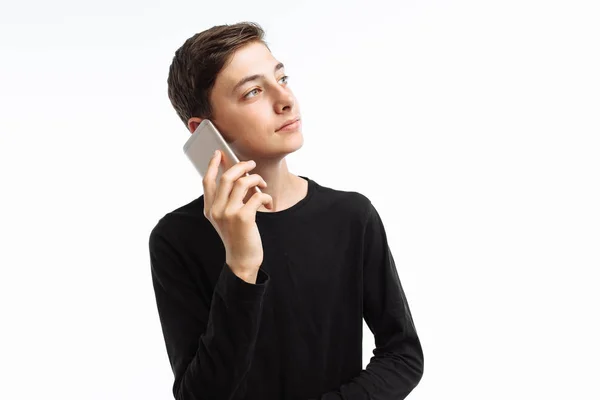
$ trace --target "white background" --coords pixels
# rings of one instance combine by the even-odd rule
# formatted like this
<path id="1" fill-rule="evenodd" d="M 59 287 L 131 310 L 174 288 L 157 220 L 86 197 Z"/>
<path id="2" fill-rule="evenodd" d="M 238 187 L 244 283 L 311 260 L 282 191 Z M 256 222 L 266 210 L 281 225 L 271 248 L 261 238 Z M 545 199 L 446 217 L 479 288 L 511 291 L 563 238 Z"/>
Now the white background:
<path id="1" fill-rule="evenodd" d="M 337 189 L 358 191 L 370 198 L 381 214 L 425 353 L 425 375 L 409 399 L 598 399 L 599 347 L 600 187 L 600 12 L 595 1 L 361 1 L 251 2 L 147 1 L 60 2 L 3 2 L 0 11 L 0 81 L 1 265 L 0 399 L 170 399 L 172 380 L 150 278 L 148 236 L 159 217 L 201 195 L 201 180 L 181 150 L 189 134 L 168 102 L 166 80 L 173 53 L 191 35 L 214 25 L 249 20 L 262 24 L 272 51 L 285 66 L 302 109 L 305 147 L 288 157 L 291 171 Z M 375 343 L 365 324 L 364 365 L 369 361 Z"/>

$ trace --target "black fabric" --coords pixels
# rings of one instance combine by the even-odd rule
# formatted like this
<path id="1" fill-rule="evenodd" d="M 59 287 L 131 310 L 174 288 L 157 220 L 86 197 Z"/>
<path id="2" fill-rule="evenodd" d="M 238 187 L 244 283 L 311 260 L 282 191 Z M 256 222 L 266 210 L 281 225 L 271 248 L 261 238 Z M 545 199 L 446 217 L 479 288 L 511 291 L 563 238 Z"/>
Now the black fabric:
<path id="1" fill-rule="evenodd" d="M 368 198 L 360 193 L 327 188 L 306 177 L 308 183 L 308 195 L 292 207 L 278 212 L 258 212 L 256 219 L 263 244 L 264 258 L 255 285 L 238 278 L 225 262 L 225 251 L 219 236 L 203 213 L 204 195 L 167 214 L 158 221 L 149 238 L 152 281 L 167 352 L 174 375 L 173 394 L 179 400 L 231 399 L 260 400 L 368 400 L 395 400 L 405 398 L 420 380 L 423 372 L 423 352 L 389 246 L 381 218 Z M 376 347 L 366 369 L 362 369 L 363 317 L 374 335 Z"/>

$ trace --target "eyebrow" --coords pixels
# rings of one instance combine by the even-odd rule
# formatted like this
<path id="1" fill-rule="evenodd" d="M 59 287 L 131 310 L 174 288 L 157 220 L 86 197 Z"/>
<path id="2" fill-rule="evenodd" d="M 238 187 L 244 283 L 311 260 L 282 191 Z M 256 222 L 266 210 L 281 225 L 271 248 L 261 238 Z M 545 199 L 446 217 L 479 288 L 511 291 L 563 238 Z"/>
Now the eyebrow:
<path id="1" fill-rule="evenodd" d="M 233 93 L 241 86 L 248 82 L 262 78 L 264 78 L 264 75 L 260 74 L 256 74 L 254 75 L 248 76 L 244 78 L 237 83 L 232 90 L 232 94 Z M 274 68 L 274 72 L 276 72 L 279 70 L 284 68 L 284 67 L 283 63 L 279 62 Z"/>

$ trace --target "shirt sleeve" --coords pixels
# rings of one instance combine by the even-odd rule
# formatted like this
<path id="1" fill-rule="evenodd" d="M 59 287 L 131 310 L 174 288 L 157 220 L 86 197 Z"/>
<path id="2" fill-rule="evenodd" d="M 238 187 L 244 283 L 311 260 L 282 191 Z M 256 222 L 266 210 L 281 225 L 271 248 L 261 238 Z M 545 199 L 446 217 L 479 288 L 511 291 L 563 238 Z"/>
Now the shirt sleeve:
<path id="1" fill-rule="evenodd" d="M 173 395 L 176 400 L 235 399 L 237 390 L 246 378 L 254 352 L 262 313 L 264 293 L 270 283 L 268 274 L 259 269 L 256 284 L 251 284 L 236 276 L 228 265 L 224 263 L 213 293 L 204 293 L 192 279 L 183 259 L 161 231 L 155 228 L 150 235 L 149 244 L 152 279 L 159 316 L 169 361 L 174 374 Z"/>
<path id="2" fill-rule="evenodd" d="M 406 398 L 419 382 L 423 374 L 424 362 L 422 348 L 413 321 L 409 306 L 402 287 L 392 254 L 388 245 L 384 226 L 379 215 L 370 201 L 363 239 L 363 283 L 364 287 L 363 308 L 363 316 L 375 339 L 374 355 L 364 370 L 357 376 L 336 390 L 320 395 L 319 400 L 397 400 Z"/>

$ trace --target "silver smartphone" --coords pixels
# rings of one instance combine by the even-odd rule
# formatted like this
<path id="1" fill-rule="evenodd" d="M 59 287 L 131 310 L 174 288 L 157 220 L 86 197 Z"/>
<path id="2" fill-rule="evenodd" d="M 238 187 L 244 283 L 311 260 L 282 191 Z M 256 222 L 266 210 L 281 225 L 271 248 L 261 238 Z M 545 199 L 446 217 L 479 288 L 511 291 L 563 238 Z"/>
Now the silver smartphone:
<path id="1" fill-rule="evenodd" d="M 227 159 L 230 165 L 236 164 L 240 161 L 218 130 L 210 120 L 204 119 L 199 125 L 183 146 L 183 151 L 194 166 L 198 173 L 203 177 L 206 175 L 209 163 L 214 154 L 215 150 L 220 150 Z M 217 174 L 216 181 L 218 183 L 224 171 L 221 163 Z M 257 192 L 262 192 L 256 185 L 253 189 Z M 247 172 L 245 175 L 248 176 Z"/>

